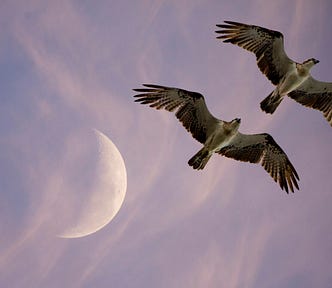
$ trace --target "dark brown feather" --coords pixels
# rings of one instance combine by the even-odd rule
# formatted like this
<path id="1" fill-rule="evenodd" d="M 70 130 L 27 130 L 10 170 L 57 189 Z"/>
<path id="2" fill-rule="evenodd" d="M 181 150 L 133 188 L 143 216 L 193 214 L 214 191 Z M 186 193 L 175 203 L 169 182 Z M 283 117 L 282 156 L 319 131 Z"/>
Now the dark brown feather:
<path id="1" fill-rule="evenodd" d="M 287 95 L 299 103 L 305 106 L 321 111 L 331 126 L 332 126 L 332 83 L 322 82 L 316 80 L 311 77 L 297 89 L 291 92 Z"/>
<path id="2" fill-rule="evenodd" d="M 176 116 L 186 129 L 195 139 L 204 144 L 207 137 L 207 131 L 209 124 L 217 122 L 219 121 L 211 115 L 206 106 L 204 98 L 200 93 L 188 91 L 187 90 L 150 84 L 143 84 L 146 88 L 133 89 L 134 91 L 142 93 L 134 96 L 134 97 L 138 98 L 134 101 L 143 104 L 149 104 L 149 106 L 158 109 L 164 109 L 171 112 L 175 111 Z"/>
<path id="3" fill-rule="evenodd" d="M 269 134 L 263 133 L 265 134 L 248 135 L 240 134 L 239 138 L 231 142 L 228 146 L 224 147 L 217 152 L 227 157 L 246 162 L 255 163 L 260 163 L 263 167 L 280 186 L 283 189 L 288 193 L 289 189 L 294 193 L 294 186 L 299 190 L 297 182 L 299 178 L 295 169 L 282 149 Z M 257 136 L 257 141 L 252 138 Z"/>
<path id="4" fill-rule="evenodd" d="M 283 35 L 281 32 L 268 29 L 263 27 L 230 21 L 223 21 L 227 24 L 219 24 L 216 26 L 223 29 L 215 32 L 221 35 L 216 38 L 221 39 L 226 43 L 231 43 L 239 46 L 255 54 L 256 56 L 257 64 L 263 74 L 265 74 L 270 81 L 276 86 L 284 76 L 288 70 L 287 66 L 293 63 L 284 52 L 283 41 Z"/>

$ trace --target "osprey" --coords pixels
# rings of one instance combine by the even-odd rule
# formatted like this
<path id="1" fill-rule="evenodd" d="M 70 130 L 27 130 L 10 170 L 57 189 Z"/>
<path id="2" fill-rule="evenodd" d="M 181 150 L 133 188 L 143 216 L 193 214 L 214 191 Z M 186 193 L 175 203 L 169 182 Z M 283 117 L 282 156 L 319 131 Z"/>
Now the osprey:
<path id="1" fill-rule="evenodd" d="M 223 41 L 237 45 L 249 51 L 253 52 L 256 56 L 258 66 L 263 74 L 276 86 L 275 90 L 271 93 L 260 103 L 261 109 L 267 113 L 273 113 L 280 103 L 285 95 L 291 96 L 291 98 L 305 106 L 321 111 L 332 127 L 332 83 L 318 81 L 310 75 L 310 69 L 320 61 L 310 58 L 302 63 L 298 63 L 290 59 L 284 51 L 284 42 L 282 33 L 257 26 L 244 24 L 230 21 L 223 21 L 227 24 L 219 24 L 216 26 L 223 29 L 215 32 L 221 34 L 217 39 L 224 39 Z"/>
<path id="2" fill-rule="evenodd" d="M 284 152 L 269 134 L 253 134 L 251 135 L 243 134 L 238 131 L 241 120 L 236 118 L 229 122 L 217 119 L 210 113 L 206 105 L 204 98 L 200 93 L 187 91 L 182 89 L 149 84 L 142 84 L 148 88 L 132 89 L 141 93 L 134 96 L 138 99 L 134 101 L 143 104 L 149 104 L 149 106 L 158 109 L 163 108 L 168 111 L 175 111 L 175 115 L 185 128 L 197 140 L 204 145 L 187 163 L 195 169 L 203 169 L 214 152 L 233 159 L 253 163 L 260 163 L 276 182 L 279 182 L 280 187 L 288 193 L 288 185 L 293 193 L 294 192 L 293 185 L 299 190 L 297 182 L 299 178 L 295 169 Z"/>

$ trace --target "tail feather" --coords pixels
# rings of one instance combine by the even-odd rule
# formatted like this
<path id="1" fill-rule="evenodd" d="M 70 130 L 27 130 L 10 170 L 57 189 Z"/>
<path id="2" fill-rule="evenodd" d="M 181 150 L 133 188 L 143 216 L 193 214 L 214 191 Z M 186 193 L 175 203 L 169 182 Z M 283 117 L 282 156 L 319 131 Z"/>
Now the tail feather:
<path id="1" fill-rule="evenodd" d="M 267 113 L 273 114 L 276 109 L 281 102 L 283 98 L 279 94 L 274 91 L 272 91 L 262 102 L 261 100 L 260 106 L 263 111 Z"/>
<path id="2" fill-rule="evenodd" d="M 189 165 L 193 167 L 193 169 L 195 169 L 199 170 L 203 169 L 212 155 L 213 154 L 210 154 L 208 150 L 207 151 L 204 147 L 194 155 L 188 162 Z"/>

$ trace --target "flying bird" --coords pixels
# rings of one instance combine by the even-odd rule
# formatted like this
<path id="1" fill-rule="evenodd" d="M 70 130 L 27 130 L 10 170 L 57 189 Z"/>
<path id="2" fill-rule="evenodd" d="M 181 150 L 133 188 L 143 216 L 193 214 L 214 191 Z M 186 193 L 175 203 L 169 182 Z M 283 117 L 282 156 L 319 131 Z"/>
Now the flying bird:
<path id="1" fill-rule="evenodd" d="M 298 63 L 290 59 L 287 55 L 284 49 L 284 38 L 282 32 L 267 29 L 262 27 L 230 21 L 224 21 L 225 24 L 216 24 L 222 30 L 217 30 L 216 33 L 221 34 L 217 39 L 223 39 L 224 42 L 237 45 L 255 54 L 258 66 L 261 71 L 276 87 L 260 104 L 262 110 L 271 114 L 275 111 L 285 95 L 287 95 L 296 101 L 305 106 L 321 111 L 332 127 L 332 83 L 319 81 L 313 78 L 310 74 L 310 69 L 316 64 L 320 62 L 313 58 L 306 60 L 302 63 Z"/>
<path id="2" fill-rule="evenodd" d="M 241 120 L 236 118 L 229 122 L 215 118 L 209 111 L 206 105 L 205 100 L 202 94 L 181 89 L 150 84 L 142 84 L 147 88 L 132 89 L 141 93 L 134 96 L 136 102 L 143 104 L 147 104 L 151 107 L 158 109 L 164 109 L 171 112 L 175 111 L 175 115 L 185 128 L 198 141 L 203 144 L 203 148 L 198 151 L 187 163 L 196 170 L 203 169 L 214 152 L 233 159 L 253 163 L 260 163 L 276 182 L 279 182 L 280 187 L 288 193 L 288 185 L 293 193 L 294 191 L 294 185 L 298 189 L 298 174 L 285 153 L 268 133 L 246 135 L 238 131 Z"/>

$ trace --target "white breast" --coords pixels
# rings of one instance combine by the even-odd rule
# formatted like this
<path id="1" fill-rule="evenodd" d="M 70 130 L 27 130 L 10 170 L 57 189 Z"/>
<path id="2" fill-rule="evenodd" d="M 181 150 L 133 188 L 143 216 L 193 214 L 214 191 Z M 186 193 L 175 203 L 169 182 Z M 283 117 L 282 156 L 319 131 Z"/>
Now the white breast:
<path id="1" fill-rule="evenodd" d="M 278 90 L 280 95 L 285 95 L 292 91 L 296 89 L 307 79 L 309 75 L 309 71 L 306 69 L 302 67 L 298 69 L 295 63 L 291 69 L 285 76 L 278 86 Z M 301 65 L 299 64 L 297 64 L 297 65 Z"/>

